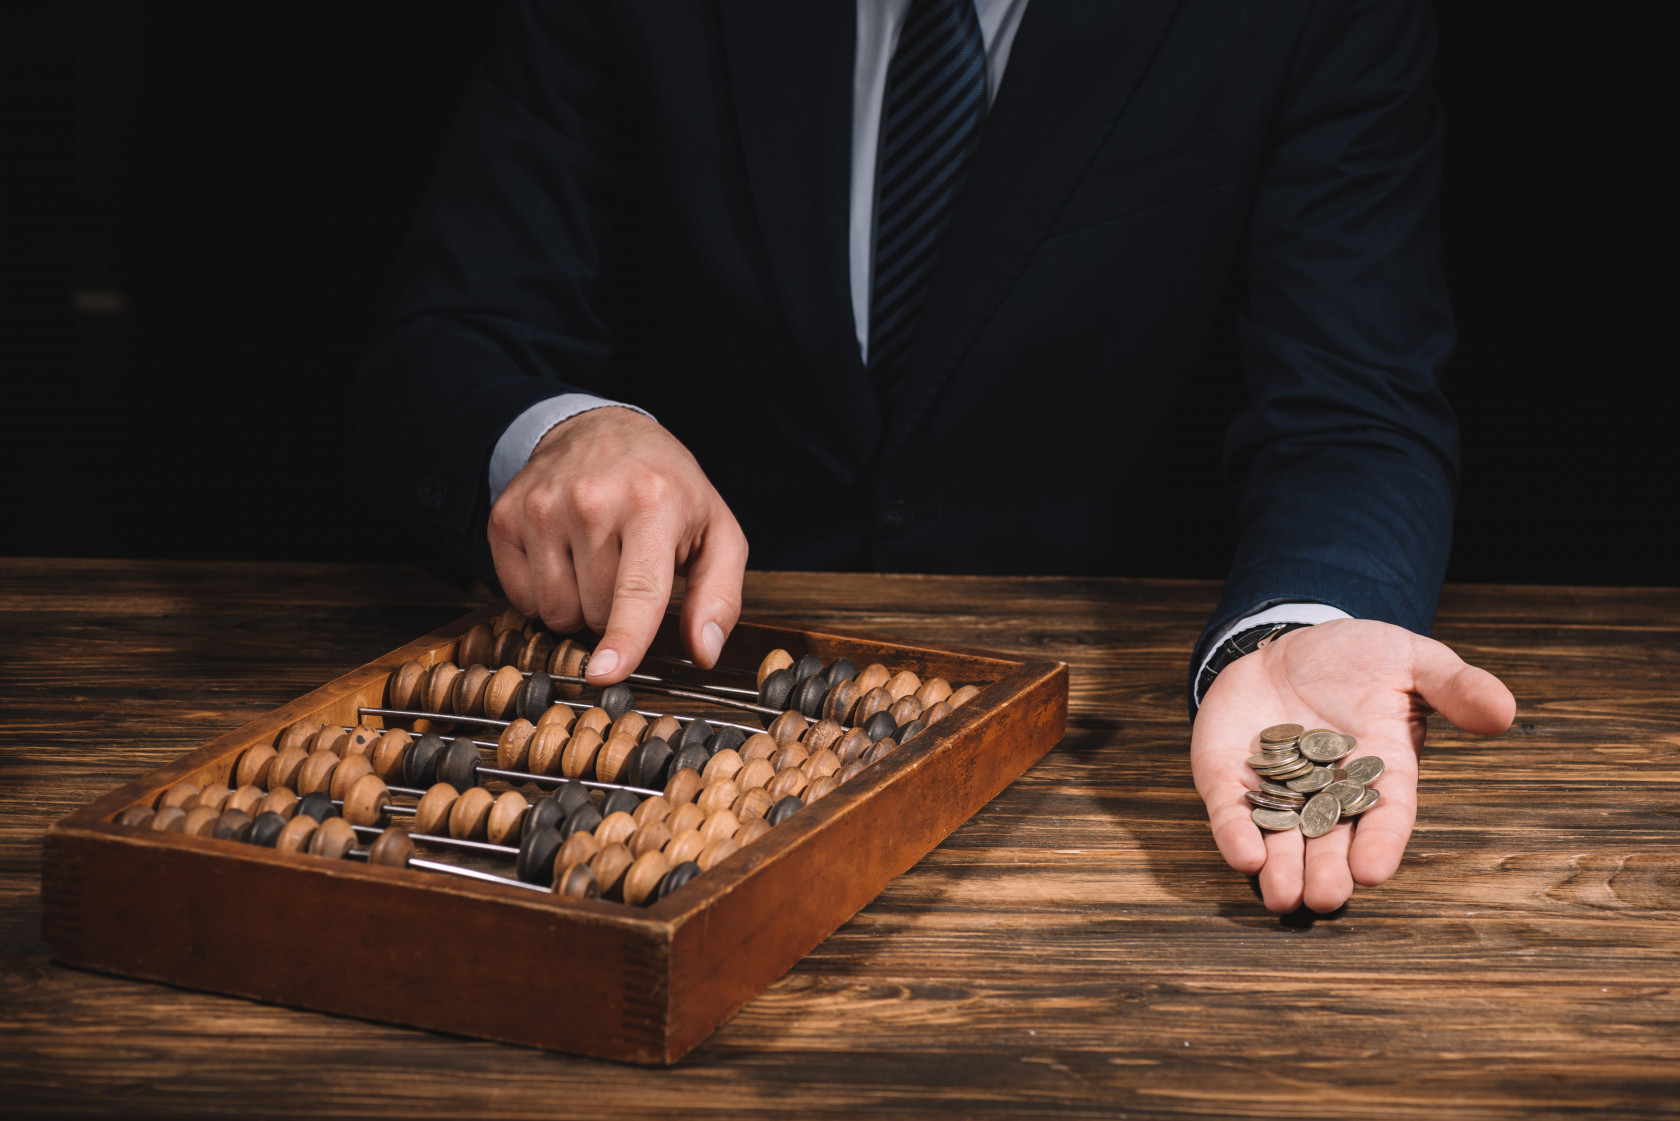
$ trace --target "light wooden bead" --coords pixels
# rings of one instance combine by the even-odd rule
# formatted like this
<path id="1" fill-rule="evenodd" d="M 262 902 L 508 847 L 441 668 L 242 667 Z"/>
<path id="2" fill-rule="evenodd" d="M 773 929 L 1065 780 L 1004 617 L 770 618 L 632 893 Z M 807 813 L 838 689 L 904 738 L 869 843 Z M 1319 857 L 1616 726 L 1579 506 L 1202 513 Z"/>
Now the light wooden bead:
<path id="1" fill-rule="evenodd" d="M 741 789 L 733 780 L 721 779 L 706 785 L 699 795 L 696 804 L 700 811 L 708 816 L 720 810 L 727 810 L 740 795 Z"/>
<path id="2" fill-rule="evenodd" d="M 498 631 L 492 650 L 491 659 L 488 664 L 492 667 L 517 668 L 517 660 L 527 640 L 522 627 Z"/>
<path id="3" fill-rule="evenodd" d="M 359 755 L 371 758 L 372 751 L 382 734 L 382 731 L 367 725 L 358 725 L 348 732 L 342 755 Z"/>
<path id="4" fill-rule="evenodd" d="M 294 787 L 300 795 L 327 791 L 333 773 L 340 762 L 339 757 L 329 750 L 317 750 L 310 752 L 298 770 Z"/>
<path id="5" fill-rule="evenodd" d="M 420 700 L 420 690 L 427 675 L 427 669 L 418 660 L 408 660 L 390 674 L 387 682 L 386 699 L 389 707 L 400 710 L 415 711 Z"/>
<path id="6" fill-rule="evenodd" d="M 765 787 L 776 773 L 774 764 L 764 758 L 757 758 L 748 763 L 736 774 L 735 779 L 738 786 L 745 790 Z"/>
<path id="7" fill-rule="evenodd" d="M 213 783 L 203 788 L 184 808 L 189 809 L 201 806 L 212 809 L 219 814 L 232 791 L 228 786 Z"/>
<path id="8" fill-rule="evenodd" d="M 726 808 L 709 815 L 700 827 L 700 834 L 709 842 L 732 836 L 739 830 L 740 820 Z"/>
<path id="9" fill-rule="evenodd" d="M 551 706 L 543 712 L 536 723 L 538 729 L 556 726 L 569 732 L 575 721 L 575 711 L 562 703 Z"/>
<path id="10" fill-rule="evenodd" d="M 672 867 L 685 862 L 694 860 L 707 844 L 706 840 L 696 828 L 675 833 L 664 851 Z"/>
<path id="11" fill-rule="evenodd" d="M 676 738 L 680 736 L 682 725 L 675 717 L 668 714 L 664 714 L 656 718 L 647 728 L 642 738 L 644 743 L 647 739 L 657 738 L 663 740 L 668 744 L 674 744 Z"/>
<path id="12" fill-rule="evenodd" d="M 599 752 L 603 742 L 597 731 L 589 727 L 575 728 L 562 753 L 560 771 L 566 778 L 589 778 L 593 776 L 595 758 Z"/>
<path id="13" fill-rule="evenodd" d="M 535 730 L 534 725 L 522 717 L 511 722 L 498 736 L 496 753 L 497 767 L 506 770 L 527 770 L 529 744 Z"/>
<path id="14" fill-rule="evenodd" d="M 358 780 L 373 774 L 372 762 L 364 755 L 350 754 L 344 757 L 333 771 L 328 786 L 329 797 L 341 801 Z"/>
<path id="15" fill-rule="evenodd" d="M 529 803 L 523 794 L 515 790 L 509 790 L 496 797 L 488 818 L 486 827 L 487 839 L 493 844 L 516 845 L 520 839 L 523 819 L 529 808 Z"/>
<path id="16" fill-rule="evenodd" d="M 297 792 L 288 787 L 275 787 L 267 792 L 252 812 L 253 819 L 263 813 L 272 812 L 289 819 L 294 815 L 299 798 Z"/>
<path id="17" fill-rule="evenodd" d="M 786 746 L 772 761 L 778 773 L 782 771 L 799 767 L 808 759 L 810 754 L 802 744 L 796 742 Z"/>
<path id="18" fill-rule="evenodd" d="M 168 806 L 160 809 L 153 813 L 146 823 L 146 828 L 159 832 L 179 832 L 187 813 L 178 806 Z"/>
<path id="19" fill-rule="evenodd" d="M 487 665 L 494 651 L 495 633 L 488 623 L 480 623 L 466 631 L 457 641 L 453 659 L 459 665 L 470 667 L 474 665 Z"/>
<path id="20" fill-rule="evenodd" d="M 954 691 L 947 700 L 953 710 L 961 707 L 980 693 L 979 687 L 972 685 L 966 685 Z"/>
<path id="21" fill-rule="evenodd" d="M 648 900 L 659 881 L 670 869 L 669 860 L 659 851 L 655 849 L 638 854 L 624 876 L 622 890 L 624 902 L 633 906 L 643 905 Z"/>
<path id="22" fill-rule="evenodd" d="M 858 698 L 862 695 L 856 684 L 856 680 L 852 679 L 834 686 L 824 698 L 822 713 L 823 719 L 843 725 L 849 724 Z"/>
<path id="23" fill-rule="evenodd" d="M 280 750 L 270 765 L 268 774 L 267 789 L 292 788 L 296 783 L 299 770 L 309 755 L 302 747 L 292 746 Z"/>
<path id="24" fill-rule="evenodd" d="M 639 829 L 645 828 L 653 823 L 666 820 L 671 814 L 671 803 L 662 795 L 654 795 L 642 800 L 633 812 L 633 817 Z"/>
<path id="25" fill-rule="evenodd" d="M 757 687 L 762 690 L 764 682 L 769 675 L 781 669 L 794 667 L 795 659 L 785 650 L 778 648 L 770 651 L 760 663 L 757 673 Z"/>
<path id="26" fill-rule="evenodd" d="M 422 694 L 422 704 L 425 711 L 436 713 L 452 713 L 453 686 L 461 671 L 453 662 L 444 661 L 433 666 L 427 678 Z"/>
<path id="27" fill-rule="evenodd" d="M 840 760 L 834 752 L 826 749 L 811 756 L 800 768 L 813 780 L 824 778 L 837 772 L 842 765 Z"/>
<path id="28" fill-rule="evenodd" d="M 596 879 L 602 896 L 611 899 L 620 898 L 623 878 L 634 859 L 625 845 L 615 844 L 602 848 L 590 862 L 589 866 Z"/>
<path id="29" fill-rule="evenodd" d="M 612 783 L 622 782 L 621 774 L 624 762 L 638 745 L 633 735 L 625 733 L 614 733 L 606 739 L 596 757 L 595 766 L 596 777 L 601 781 Z"/>
<path id="30" fill-rule="evenodd" d="M 667 824 L 674 836 L 690 830 L 699 828 L 707 816 L 695 803 L 687 802 L 676 807 L 667 820 Z"/>
<path id="31" fill-rule="evenodd" d="M 307 849 L 308 841 L 320 824 L 315 819 L 306 814 L 300 814 L 292 817 L 281 831 L 276 840 L 275 847 L 276 851 L 287 853 L 303 852 Z"/>
<path id="32" fill-rule="evenodd" d="M 590 868 L 584 863 L 572 863 L 562 864 L 557 859 L 553 890 L 558 894 L 571 898 L 588 899 L 597 898 L 600 893 L 598 884 Z"/>
<path id="33" fill-rule="evenodd" d="M 768 727 L 767 731 L 778 743 L 784 747 L 798 740 L 810 724 L 800 712 L 790 709 L 777 716 Z"/>
<path id="34" fill-rule="evenodd" d="M 505 665 L 496 670 L 487 684 L 483 700 L 483 712 L 486 717 L 492 719 L 511 719 L 515 714 L 510 712 L 516 693 L 525 680 L 516 667 Z"/>
<path id="35" fill-rule="evenodd" d="M 921 702 L 916 699 L 914 695 L 906 695 L 893 703 L 887 710 L 896 725 L 901 727 L 911 721 L 919 718 L 923 708 Z"/>
<path id="36" fill-rule="evenodd" d="M 748 738 L 738 752 L 745 763 L 749 763 L 761 759 L 768 759 L 781 750 L 781 746 L 767 733 L 754 733 Z"/>
<path id="37" fill-rule="evenodd" d="M 125 827 L 135 828 L 144 826 L 155 813 L 152 809 L 144 805 L 134 805 L 128 807 L 115 817 L 115 823 Z"/>
<path id="38" fill-rule="evenodd" d="M 251 785 L 266 787 L 270 767 L 277 754 L 275 749 L 265 744 L 258 744 L 246 750 L 240 757 L 235 768 L 235 783 L 240 786 Z"/>
<path id="39" fill-rule="evenodd" d="M 853 714 L 852 723 L 858 726 L 865 724 L 875 713 L 887 710 L 893 702 L 893 697 L 884 686 L 872 690 L 860 697 Z"/>
<path id="40" fill-rule="evenodd" d="M 837 775 L 831 774 L 814 780 L 802 795 L 802 799 L 808 806 L 830 793 L 840 785 L 840 781 Z"/>
<path id="41" fill-rule="evenodd" d="M 719 751 L 710 758 L 701 772 L 702 782 L 709 783 L 733 778 L 743 766 L 743 760 L 739 753 L 731 748 Z"/>
<path id="42" fill-rule="evenodd" d="M 830 748 L 844 736 L 846 730 L 834 721 L 825 719 L 811 726 L 801 739 L 801 743 L 813 754 L 826 748 Z"/>
<path id="43" fill-rule="evenodd" d="M 890 677 L 884 687 L 889 691 L 895 701 L 904 697 L 913 695 L 921 686 L 922 682 L 916 674 L 907 670 L 901 670 Z"/>
<path id="44" fill-rule="evenodd" d="M 255 807 L 263 800 L 265 793 L 263 788 L 254 784 L 245 784 L 235 789 L 230 795 L 223 807 L 223 812 L 235 810 L 254 817 L 256 812 Z"/>
<path id="45" fill-rule="evenodd" d="M 950 714 L 954 707 L 947 700 L 936 702 L 925 709 L 919 718 L 925 726 L 931 726 Z"/>
<path id="46" fill-rule="evenodd" d="M 489 816 L 495 803 L 495 796 L 481 787 L 473 787 L 460 794 L 451 807 L 448 820 L 449 835 L 457 839 L 470 840 L 486 840 Z"/>
<path id="47" fill-rule="evenodd" d="M 490 625 L 493 634 L 498 635 L 507 631 L 518 631 L 522 632 L 527 620 L 523 614 L 510 606 L 501 612 L 492 619 Z"/>
<path id="48" fill-rule="evenodd" d="M 693 802 L 698 795 L 703 785 L 700 775 L 696 772 L 685 768 L 672 772 L 663 791 L 663 796 L 674 809 Z"/>
<path id="49" fill-rule="evenodd" d="M 564 725 L 557 723 L 544 725 L 540 722 L 527 742 L 527 755 L 524 769 L 531 773 L 546 775 L 560 774 L 563 754 L 571 734 Z"/>
<path id="50" fill-rule="evenodd" d="M 744 822 L 754 818 L 762 818 L 774 803 L 767 791 L 761 788 L 743 790 L 729 808 L 736 817 Z"/>
<path id="51" fill-rule="evenodd" d="M 456 679 L 451 700 L 451 711 L 463 715 L 482 715 L 484 696 L 488 683 L 493 675 L 492 671 L 482 664 L 467 666 Z"/>
<path id="52" fill-rule="evenodd" d="M 341 757 L 349 739 L 349 731 L 341 726 L 333 725 L 326 725 L 314 737 L 309 747 L 311 753 L 325 751 Z"/>
<path id="53" fill-rule="evenodd" d="M 714 840 L 704 848 L 696 859 L 703 871 L 708 871 L 739 850 L 741 844 L 732 836 L 725 836 Z"/>
<path id="54" fill-rule="evenodd" d="M 557 853 L 555 862 L 557 867 L 564 864 L 579 863 L 587 864 L 600 850 L 601 846 L 592 833 L 580 829 L 565 840 Z"/>
<path id="55" fill-rule="evenodd" d="M 307 849 L 309 854 L 326 859 L 341 859 L 357 842 L 356 834 L 350 823 L 341 817 L 330 817 L 321 823 L 311 835 Z"/>
<path id="56" fill-rule="evenodd" d="M 595 706 L 581 712 L 577 717 L 573 727 L 574 735 L 579 729 L 588 728 L 593 730 L 604 740 L 607 733 L 612 723 L 612 719 L 605 709 Z"/>
<path id="57" fill-rule="evenodd" d="M 743 821 L 741 828 L 733 838 L 739 846 L 744 847 L 770 831 L 772 827 L 764 817 L 754 817 Z"/>
<path id="58" fill-rule="evenodd" d="M 370 848 L 368 863 L 389 867 L 405 867 L 415 851 L 415 845 L 406 830 L 399 828 L 388 828 L 381 833 Z"/>
<path id="59" fill-rule="evenodd" d="M 940 701 L 946 700 L 953 692 L 952 687 L 948 681 L 941 677 L 934 677 L 924 681 L 914 694 L 916 698 L 925 708 Z"/>
<path id="60" fill-rule="evenodd" d="M 390 803 L 391 797 L 386 783 L 375 774 L 366 774 L 350 786 L 343 800 L 341 812 L 352 824 L 371 827 L 380 824 L 386 806 Z"/>
<path id="61" fill-rule="evenodd" d="M 371 756 L 375 774 L 389 782 L 394 775 L 399 775 L 404 754 L 412 745 L 413 739 L 409 733 L 401 729 L 393 729 L 384 733 L 376 743 Z"/>
<path id="62" fill-rule="evenodd" d="M 868 734 L 860 728 L 852 728 L 832 749 L 843 764 L 859 759 L 866 753 L 873 743 Z"/>
<path id="63" fill-rule="evenodd" d="M 561 676 L 575 677 L 582 676 L 590 653 L 589 648 L 570 639 L 560 645 L 551 657 L 551 672 Z M 557 691 L 569 698 L 575 698 L 581 695 L 582 686 L 562 682 L 557 684 Z"/>
<path id="64" fill-rule="evenodd" d="M 839 782 L 844 784 L 869 765 L 859 758 L 845 764 L 836 776 Z"/>
<path id="65" fill-rule="evenodd" d="M 798 795 L 803 791 L 808 783 L 808 776 L 795 765 L 778 772 L 766 788 L 766 792 L 776 801 L 789 795 Z"/>
<path id="66" fill-rule="evenodd" d="M 156 801 L 156 808 L 179 807 L 184 809 L 187 804 L 195 800 L 201 791 L 201 787 L 192 783 L 183 781 L 175 784 L 163 791 Z"/>
<path id="67" fill-rule="evenodd" d="M 556 637 L 545 631 L 539 631 L 531 636 L 521 651 L 517 664 L 519 669 L 527 673 L 545 669 L 550 656 L 559 644 Z"/>
<path id="68" fill-rule="evenodd" d="M 550 653 L 548 663 L 544 668 L 552 676 L 561 674 L 564 661 L 578 645 L 575 640 L 568 638 L 561 638 Z"/>
<path id="69" fill-rule="evenodd" d="M 445 782 L 438 782 L 428 789 L 417 804 L 414 820 L 414 832 L 425 835 L 446 835 L 448 816 L 459 794 L 453 786 Z"/>
<path id="70" fill-rule="evenodd" d="M 611 726 L 607 739 L 620 735 L 627 735 L 636 743 L 640 743 L 649 726 L 649 722 L 641 713 L 631 709 L 623 713 Z"/>
<path id="71" fill-rule="evenodd" d="M 863 761 L 867 764 L 872 764 L 885 757 L 898 747 L 897 741 L 891 737 L 886 737 L 874 744 L 863 757 Z"/>
<path id="72" fill-rule="evenodd" d="M 662 820 L 657 820 L 645 825 L 639 826 L 630 837 L 627 843 L 633 855 L 639 858 L 648 851 L 661 851 L 672 838 L 672 833 L 667 823 Z"/>
<path id="73" fill-rule="evenodd" d="M 879 663 L 871 663 L 862 670 L 857 677 L 853 679 L 860 697 L 877 688 L 885 685 L 892 675 L 890 671 L 884 666 Z"/>
<path id="74" fill-rule="evenodd" d="M 304 719 L 295 722 L 284 729 L 274 746 L 278 752 L 283 752 L 290 748 L 298 748 L 306 751 L 310 742 L 323 726 L 319 721 Z"/>
<path id="75" fill-rule="evenodd" d="M 220 811 L 205 806 L 195 804 L 186 810 L 180 830 L 183 834 L 195 836 L 208 836 Z"/>
<path id="76" fill-rule="evenodd" d="M 604 818 L 594 831 L 595 840 L 603 847 L 625 843 L 636 830 L 636 824 L 631 814 L 624 811 L 617 811 Z"/>

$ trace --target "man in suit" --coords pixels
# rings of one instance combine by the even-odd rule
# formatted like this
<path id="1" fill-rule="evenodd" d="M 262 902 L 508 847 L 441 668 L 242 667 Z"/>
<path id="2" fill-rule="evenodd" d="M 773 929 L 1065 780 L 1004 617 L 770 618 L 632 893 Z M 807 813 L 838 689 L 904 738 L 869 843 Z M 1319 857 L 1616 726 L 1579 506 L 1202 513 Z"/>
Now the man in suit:
<path id="1" fill-rule="evenodd" d="M 1249 407 L 1230 428 L 1225 456 L 1242 489 L 1240 548 L 1192 666 L 1192 768 L 1221 850 L 1235 868 L 1258 875 L 1269 908 L 1330 910 L 1395 871 L 1415 817 L 1416 753 L 1429 707 L 1474 731 L 1502 730 L 1514 708 L 1503 685 L 1426 637 L 1447 557 L 1457 460 L 1456 427 L 1436 384 L 1454 337 L 1435 251 L 1440 118 L 1427 81 L 1433 40 L 1423 2 L 1294 2 L 1243 9 L 1196 0 L 723 0 L 715 4 L 524 2 L 514 6 L 453 130 L 400 262 L 392 309 L 358 382 L 357 415 L 424 455 L 394 455 L 377 440 L 355 445 L 365 493 L 461 567 L 498 581 L 515 606 L 563 630 L 586 624 L 603 632 L 589 671 L 602 684 L 622 679 L 644 655 L 678 570 L 688 576 L 681 630 L 698 662 L 714 663 L 737 617 L 747 548 L 768 568 L 1120 573 L 1136 558 L 1137 470 L 1203 346 L 1223 292 L 1235 286 Z M 1243 798 L 1254 729 L 1284 720 L 1346 729 L 1389 766 L 1378 807 L 1321 838 L 1258 831 Z"/>

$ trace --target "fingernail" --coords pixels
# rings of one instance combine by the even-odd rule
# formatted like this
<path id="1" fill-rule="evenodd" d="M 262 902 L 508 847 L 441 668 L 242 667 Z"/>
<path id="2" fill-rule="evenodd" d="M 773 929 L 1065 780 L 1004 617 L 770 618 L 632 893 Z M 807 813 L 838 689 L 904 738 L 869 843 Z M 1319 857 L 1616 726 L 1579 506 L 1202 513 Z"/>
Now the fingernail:
<path id="1" fill-rule="evenodd" d="M 598 648 L 591 656 L 589 660 L 587 677 L 600 677 L 608 675 L 616 668 L 619 662 L 619 656 L 616 651 L 610 648 Z"/>
<path id="2" fill-rule="evenodd" d="M 715 665 L 720 655 L 725 637 L 721 626 L 715 622 L 707 622 L 702 629 L 701 642 L 707 661 Z"/>

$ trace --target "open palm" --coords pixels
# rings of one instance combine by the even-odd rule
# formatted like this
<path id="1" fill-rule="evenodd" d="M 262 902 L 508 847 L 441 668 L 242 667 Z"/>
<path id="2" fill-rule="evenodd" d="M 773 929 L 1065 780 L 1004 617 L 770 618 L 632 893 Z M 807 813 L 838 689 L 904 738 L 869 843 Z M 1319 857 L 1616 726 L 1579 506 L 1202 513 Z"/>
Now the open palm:
<path id="1" fill-rule="evenodd" d="M 1509 690 L 1492 674 L 1466 664 L 1447 646 L 1386 623 L 1345 618 L 1290 632 L 1225 667 L 1211 686 L 1196 717 L 1192 735 L 1192 768 L 1196 787 L 1205 802 L 1218 848 L 1235 870 L 1258 875 L 1266 906 L 1277 913 L 1295 910 L 1303 903 L 1319 913 L 1338 908 L 1351 896 L 1355 884 L 1379 884 L 1397 869 L 1416 818 L 1418 762 L 1430 711 L 1438 711 L 1460 729 L 1493 735 L 1510 726 L 1516 704 Z M 1246 764 L 1264 727 L 1281 723 L 1330 728 L 1355 736 L 1359 744 L 1352 758 L 1371 754 L 1382 758 L 1386 771 L 1373 785 L 1382 795 L 1377 805 L 1357 818 L 1341 822 L 1320 838 L 1306 839 L 1298 830 L 1264 833 L 1252 822 L 1246 791 L 1258 788 L 1259 778 Z"/>

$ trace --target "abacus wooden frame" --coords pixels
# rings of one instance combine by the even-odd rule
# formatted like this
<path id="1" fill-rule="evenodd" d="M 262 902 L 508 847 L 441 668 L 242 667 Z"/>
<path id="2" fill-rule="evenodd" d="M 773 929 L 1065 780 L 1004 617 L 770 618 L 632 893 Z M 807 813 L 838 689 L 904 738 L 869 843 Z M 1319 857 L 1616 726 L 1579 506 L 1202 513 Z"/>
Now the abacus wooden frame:
<path id="1" fill-rule="evenodd" d="M 933 649 L 830 632 L 743 621 L 732 636 L 728 655 L 754 665 L 772 648 L 874 663 L 986 685 L 978 696 L 928 731 L 683 888 L 648 908 L 567 899 L 463 878 L 279 853 L 238 843 L 119 827 L 111 819 L 129 805 L 151 801 L 177 781 L 226 783 L 239 754 L 302 718 L 357 724 L 357 707 L 382 705 L 388 673 L 410 657 L 431 665 L 451 657 L 456 637 L 503 609 L 501 603 L 476 611 L 109 793 L 52 826 L 44 842 L 44 935 L 54 957 L 68 964 L 306 1008 L 635 1063 L 673 1064 L 907 870 L 1060 740 L 1066 724 L 1067 668 L 1060 662 L 1015 660 L 979 651 Z M 674 620 L 668 619 L 655 648 L 676 653 Z"/>

